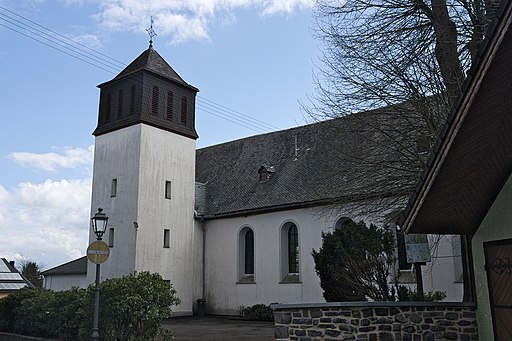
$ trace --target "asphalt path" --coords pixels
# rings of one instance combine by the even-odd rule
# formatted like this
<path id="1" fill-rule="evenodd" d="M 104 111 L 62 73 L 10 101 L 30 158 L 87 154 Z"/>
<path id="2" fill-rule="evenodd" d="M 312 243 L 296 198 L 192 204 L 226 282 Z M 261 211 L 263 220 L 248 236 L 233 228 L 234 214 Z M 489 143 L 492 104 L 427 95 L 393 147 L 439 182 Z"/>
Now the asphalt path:
<path id="1" fill-rule="evenodd" d="M 176 341 L 232 341 L 237 340 L 260 341 L 274 340 L 274 326 L 273 322 L 248 321 L 228 318 L 221 316 L 213 316 L 195 317 L 178 317 L 172 318 L 163 322 L 163 326 L 174 331 Z"/>

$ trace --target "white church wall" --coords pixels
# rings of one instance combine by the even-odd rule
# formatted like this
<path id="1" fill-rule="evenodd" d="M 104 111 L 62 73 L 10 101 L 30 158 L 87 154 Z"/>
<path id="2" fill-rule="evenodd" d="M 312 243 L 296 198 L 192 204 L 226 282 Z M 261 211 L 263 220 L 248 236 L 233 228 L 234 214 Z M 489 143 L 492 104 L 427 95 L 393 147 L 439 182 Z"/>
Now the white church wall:
<path id="1" fill-rule="evenodd" d="M 135 268 L 139 271 L 159 272 L 165 280 L 170 280 L 182 302 L 179 306 L 173 309 L 176 315 L 192 313 L 193 300 L 199 275 L 195 266 L 197 254 L 194 250 L 196 239 L 201 237 L 199 232 L 194 227 L 194 220 L 195 154 L 195 140 L 145 125 L 142 125 L 142 134 L 141 138 L 139 192 L 137 251 Z M 170 231 L 169 247 L 164 247 L 164 232 L 165 228 Z M 170 195 L 166 198 L 166 181 L 170 181 Z"/>
<path id="2" fill-rule="evenodd" d="M 431 255 L 433 260 L 422 268 L 422 272 L 425 285 L 430 290 L 437 290 L 444 291 L 447 296 L 447 301 L 461 302 L 463 298 L 462 265 L 460 245 L 460 236 L 456 235 L 429 235 L 429 243 L 432 250 Z"/>
<path id="3" fill-rule="evenodd" d="M 319 280 L 314 271 L 314 262 L 310 253 L 313 248 L 318 249 L 321 245 L 321 231 L 332 228 L 334 222 L 327 218 L 316 216 L 308 209 L 294 210 L 262 214 L 244 217 L 211 220 L 207 222 L 206 247 L 206 268 L 207 306 L 209 312 L 219 314 L 237 314 L 240 306 L 249 306 L 260 303 L 268 304 L 274 302 L 287 303 L 310 302 L 323 302 L 322 292 L 319 284 Z M 282 283 L 281 244 L 280 240 L 281 226 L 287 222 L 292 222 L 296 224 L 299 232 L 300 274 L 298 283 Z M 254 274 L 254 283 L 239 283 L 243 276 L 239 270 L 239 231 L 245 227 L 250 227 L 254 232 L 255 265 Z"/>
<path id="4" fill-rule="evenodd" d="M 135 268 L 135 254 L 134 249 L 137 231 L 134 227 L 133 222 L 137 221 L 138 197 L 139 161 L 139 148 L 141 137 L 141 125 L 135 125 L 111 133 L 98 136 L 95 141 L 93 180 L 92 189 L 91 217 L 97 212 L 98 207 L 102 207 L 109 218 L 107 230 L 103 240 L 109 242 L 109 228 L 114 228 L 114 246 L 110 248 L 110 255 L 108 260 L 101 265 L 101 279 L 117 277 L 133 272 Z M 95 264 L 88 262 L 87 277 L 89 284 L 95 281 Z M 112 179 L 117 179 L 117 192 L 112 196 Z M 96 237 L 90 227 L 89 242 L 95 241 Z"/>
<path id="5" fill-rule="evenodd" d="M 174 309 L 175 315 L 191 315 L 195 294 L 200 288 L 197 253 L 194 249 L 201 235 L 194 227 L 193 218 L 195 171 L 195 140 L 146 125 L 139 124 L 96 137 L 96 141 L 91 216 L 95 213 L 98 207 L 102 207 L 109 218 L 109 228 L 114 228 L 114 238 L 109 259 L 101 266 L 101 279 L 117 277 L 136 271 L 147 271 L 160 273 L 164 279 L 172 283 L 182 303 Z M 95 274 L 95 264 L 88 263 L 88 282 L 93 283 Z M 112 179 L 117 179 L 117 192 L 112 196 Z M 169 230 L 169 245 L 164 245 L 164 230 Z M 170 196 L 166 199 L 166 181 L 170 181 Z M 109 230 L 103 240 L 109 242 Z M 91 232 L 90 241 L 96 240 Z"/>
<path id="6" fill-rule="evenodd" d="M 240 307 L 245 307 L 260 303 L 267 304 L 275 302 L 284 303 L 313 303 L 324 302 L 319 279 L 314 270 L 314 262 L 311 252 L 312 248 L 318 250 L 321 246 L 321 232 L 332 232 L 338 219 L 347 216 L 340 210 L 333 211 L 309 209 L 297 209 L 249 216 L 209 220 L 206 225 L 206 269 L 207 307 L 209 312 L 215 314 L 238 314 Z M 440 290 L 446 292 L 448 301 L 462 301 L 462 285 L 459 281 L 457 271 L 460 253 L 450 239 L 441 239 L 433 262 L 423 267 L 424 291 Z M 283 246 L 281 240 L 281 227 L 289 221 L 297 225 L 299 233 L 300 263 L 299 283 L 283 283 L 283 263 L 282 258 Z M 240 231 L 248 227 L 254 231 L 255 266 L 254 273 L 254 283 L 243 283 L 240 267 Z M 360 217 L 350 217 L 357 221 L 376 222 L 367 215 Z M 401 271 L 405 278 L 413 278 L 411 271 Z M 390 285 L 394 281 L 390 277 Z"/>

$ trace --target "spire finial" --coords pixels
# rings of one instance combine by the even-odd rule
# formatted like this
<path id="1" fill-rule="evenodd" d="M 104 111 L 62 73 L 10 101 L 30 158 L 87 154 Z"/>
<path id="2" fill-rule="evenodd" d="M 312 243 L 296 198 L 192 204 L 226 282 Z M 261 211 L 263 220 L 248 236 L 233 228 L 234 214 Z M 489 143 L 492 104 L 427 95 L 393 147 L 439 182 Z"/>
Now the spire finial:
<path id="1" fill-rule="evenodd" d="M 157 35 L 153 29 L 153 18 L 152 16 L 150 17 L 151 23 L 150 27 L 146 29 L 150 38 L 149 43 L 149 48 L 152 48 L 153 46 L 153 40 L 152 40 L 154 36 L 158 36 Z"/>

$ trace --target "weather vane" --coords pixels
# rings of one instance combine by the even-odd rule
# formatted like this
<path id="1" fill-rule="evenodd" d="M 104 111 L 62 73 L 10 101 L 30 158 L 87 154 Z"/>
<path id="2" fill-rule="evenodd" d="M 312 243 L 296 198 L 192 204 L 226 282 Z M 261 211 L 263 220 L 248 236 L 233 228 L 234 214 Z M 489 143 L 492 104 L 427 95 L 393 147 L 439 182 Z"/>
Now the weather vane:
<path id="1" fill-rule="evenodd" d="M 152 16 L 150 17 L 151 23 L 150 27 L 146 29 L 147 32 L 150 38 L 149 43 L 149 47 L 152 48 L 153 41 L 153 37 L 157 35 L 153 29 L 153 18 Z"/>

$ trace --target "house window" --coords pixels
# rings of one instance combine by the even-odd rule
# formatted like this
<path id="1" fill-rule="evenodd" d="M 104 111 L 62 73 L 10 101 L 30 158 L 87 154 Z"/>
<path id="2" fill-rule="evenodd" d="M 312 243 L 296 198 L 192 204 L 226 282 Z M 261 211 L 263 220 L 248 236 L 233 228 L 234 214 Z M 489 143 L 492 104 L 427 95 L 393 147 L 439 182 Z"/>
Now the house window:
<path id="1" fill-rule="evenodd" d="M 117 118 L 120 118 L 122 115 L 123 107 L 124 93 L 123 89 L 119 89 L 118 96 L 118 103 L 117 114 Z"/>
<path id="2" fill-rule="evenodd" d="M 112 107 L 111 109 L 112 103 L 112 98 L 111 94 L 107 94 L 106 99 L 106 103 L 105 118 L 105 122 L 108 123 L 110 122 L 111 113 Z"/>
<path id="3" fill-rule="evenodd" d="M 288 229 L 288 273 L 292 274 L 299 273 L 299 255 L 298 236 L 298 232 L 296 224 L 292 224 Z"/>
<path id="4" fill-rule="evenodd" d="M 173 118 L 173 95 L 172 91 L 170 91 L 168 92 L 167 101 L 167 119 L 172 120 Z"/>
<path id="5" fill-rule="evenodd" d="M 164 229 L 163 246 L 165 248 L 169 248 L 170 246 L 170 229 Z"/>
<path id="6" fill-rule="evenodd" d="M 188 106 L 187 99 L 184 95 L 182 98 L 181 105 L 181 123 L 186 125 L 187 123 L 187 116 Z"/>
<path id="7" fill-rule="evenodd" d="M 130 92 L 130 115 L 133 115 L 135 112 L 135 108 L 136 90 L 136 86 L 134 83 L 131 87 Z"/>
<path id="8" fill-rule="evenodd" d="M 167 199 L 171 199 L 171 181 L 166 181 L 165 184 L 165 198 Z"/>
<path id="9" fill-rule="evenodd" d="M 111 197 L 115 197 L 117 193 L 117 179 L 112 179 L 111 186 Z"/>
<path id="10" fill-rule="evenodd" d="M 157 115 L 158 113 L 159 92 L 159 90 L 158 86 L 153 86 L 152 95 L 152 103 L 151 110 L 152 114 Z"/>
<path id="11" fill-rule="evenodd" d="M 108 243 L 109 247 L 114 247 L 114 228 L 109 228 L 109 234 Z"/>

